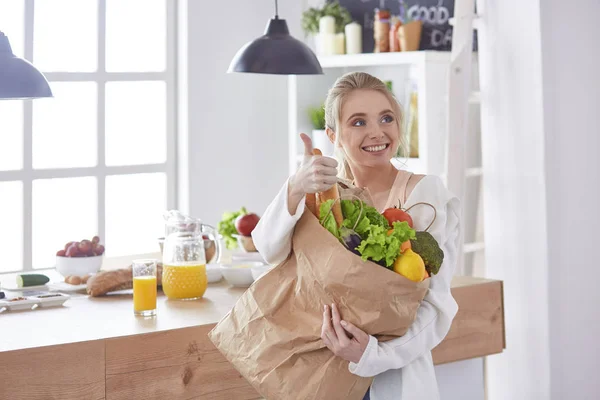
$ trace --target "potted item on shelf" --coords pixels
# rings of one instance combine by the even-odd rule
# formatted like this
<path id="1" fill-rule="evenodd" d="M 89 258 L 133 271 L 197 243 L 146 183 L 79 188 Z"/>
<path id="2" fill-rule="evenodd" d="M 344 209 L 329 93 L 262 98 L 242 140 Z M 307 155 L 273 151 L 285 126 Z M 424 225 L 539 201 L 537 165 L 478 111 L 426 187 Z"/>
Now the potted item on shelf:
<path id="1" fill-rule="evenodd" d="M 344 7 L 340 5 L 338 1 L 327 2 L 320 8 L 312 7 L 305 11 L 302 16 L 302 27 L 306 35 L 313 38 L 317 55 L 324 55 L 345 54 L 345 27 L 352 22 L 352 18 L 348 10 Z"/>
<path id="2" fill-rule="evenodd" d="M 421 36 L 422 30 L 422 21 L 418 20 L 415 20 L 401 26 L 398 30 L 398 37 L 400 44 L 400 51 L 415 51 L 419 50 Z"/>
<path id="3" fill-rule="evenodd" d="M 326 133 L 325 120 L 325 111 L 323 105 L 319 107 L 311 107 L 309 110 L 309 114 L 311 122 L 313 128 L 312 133 L 312 138 L 313 146 L 321 150 L 324 156 L 333 156 L 334 151 L 334 147 Z"/>
<path id="4" fill-rule="evenodd" d="M 399 51 L 419 51 L 423 22 L 417 19 L 411 19 L 406 12 L 406 4 L 403 0 L 400 4 L 400 14 L 399 16 L 401 23 L 397 30 L 397 36 L 399 44 Z"/>
<path id="5" fill-rule="evenodd" d="M 384 82 L 388 90 L 393 93 L 393 82 L 389 80 L 388 80 L 384 81 Z"/>

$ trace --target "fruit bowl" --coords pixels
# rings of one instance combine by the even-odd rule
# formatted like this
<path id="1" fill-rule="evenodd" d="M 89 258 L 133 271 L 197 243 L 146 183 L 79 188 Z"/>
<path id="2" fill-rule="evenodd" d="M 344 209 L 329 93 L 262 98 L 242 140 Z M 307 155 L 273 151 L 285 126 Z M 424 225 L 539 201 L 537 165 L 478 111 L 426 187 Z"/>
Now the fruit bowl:
<path id="1" fill-rule="evenodd" d="M 235 235 L 231 235 L 236 238 L 238 242 L 238 246 L 246 252 L 257 252 L 257 250 L 255 246 L 253 241 L 252 236 L 246 236 L 233 234 Z"/>
<path id="2" fill-rule="evenodd" d="M 64 248 L 56 252 L 56 269 L 63 277 L 74 276 L 82 277 L 99 271 L 102 265 L 103 256 L 106 248 L 101 244 L 99 236 L 94 236 L 91 240 L 85 239 L 78 241 L 72 241 L 65 244 Z"/>
<path id="3" fill-rule="evenodd" d="M 56 256 L 56 270 L 64 277 L 73 275 L 80 276 L 85 276 L 99 271 L 102 265 L 103 255 L 98 256 L 76 257 Z"/>

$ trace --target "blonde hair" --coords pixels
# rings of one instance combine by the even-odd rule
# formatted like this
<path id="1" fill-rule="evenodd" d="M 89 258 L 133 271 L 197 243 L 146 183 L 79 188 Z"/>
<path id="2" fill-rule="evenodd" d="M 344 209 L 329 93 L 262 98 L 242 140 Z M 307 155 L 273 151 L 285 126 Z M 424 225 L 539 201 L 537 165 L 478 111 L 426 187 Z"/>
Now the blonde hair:
<path id="1" fill-rule="evenodd" d="M 339 77 L 331 88 L 329 89 L 325 103 L 325 126 L 335 132 L 335 156 L 338 161 L 338 175 L 342 178 L 350 180 L 354 179 L 352 172 L 347 160 L 347 155 L 343 148 L 339 145 L 339 141 L 341 134 L 341 124 L 340 120 L 342 107 L 345 99 L 352 91 L 359 89 L 365 89 L 374 90 L 379 92 L 386 96 L 390 103 L 395 116 L 395 121 L 398 127 L 399 137 L 398 147 L 393 154 L 397 154 L 399 148 L 406 149 L 405 141 L 403 131 L 403 114 L 401 106 L 393 94 L 383 81 L 367 73 L 361 72 L 352 72 Z"/>

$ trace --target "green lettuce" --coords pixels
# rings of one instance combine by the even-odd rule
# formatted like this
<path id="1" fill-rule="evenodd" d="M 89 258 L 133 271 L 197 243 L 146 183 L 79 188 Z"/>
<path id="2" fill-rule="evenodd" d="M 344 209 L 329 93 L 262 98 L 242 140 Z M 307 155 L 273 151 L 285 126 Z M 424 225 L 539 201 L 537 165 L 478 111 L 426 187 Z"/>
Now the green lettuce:
<path id="1" fill-rule="evenodd" d="M 405 222 L 394 222 L 392 228 L 384 217 L 374 208 L 359 200 L 341 200 L 341 207 L 344 218 L 342 227 L 354 230 L 360 236 L 362 240 L 357 249 L 364 261 L 370 260 L 378 263 L 386 267 L 391 268 L 400 251 L 401 244 L 408 240 L 415 239 L 415 231 Z M 333 216 L 329 211 L 333 204 L 333 200 L 328 200 L 320 205 L 320 223 L 331 233 L 343 243 L 340 231 Z"/>
<path id="2" fill-rule="evenodd" d="M 371 226 L 379 226 L 386 229 L 389 229 L 389 225 L 386 219 L 373 207 L 367 205 L 359 200 L 342 200 L 341 204 L 342 212 L 344 216 L 343 226 L 352 229 L 364 239 L 368 236 L 368 233 Z M 362 204 L 362 213 L 361 210 L 361 202 Z"/>
<path id="3" fill-rule="evenodd" d="M 387 268 L 391 268 L 399 254 L 402 243 L 411 239 L 415 239 L 415 230 L 410 227 L 407 222 L 393 222 L 393 228 L 389 235 L 387 230 L 380 226 L 376 226 L 372 225 L 369 230 L 368 236 L 359 245 L 358 250 L 361 254 L 361 258 L 366 261 L 370 259 L 376 262 L 382 262 Z"/>
<path id="4" fill-rule="evenodd" d="M 329 212 L 333 205 L 334 200 L 330 199 L 325 202 L 321 203 L 319 210 L 320 220 L 321 225 L 331 233 L 337 238 L 340 239 L 340 233 L 336 222 L 334 217 L 333 212 Z"/>

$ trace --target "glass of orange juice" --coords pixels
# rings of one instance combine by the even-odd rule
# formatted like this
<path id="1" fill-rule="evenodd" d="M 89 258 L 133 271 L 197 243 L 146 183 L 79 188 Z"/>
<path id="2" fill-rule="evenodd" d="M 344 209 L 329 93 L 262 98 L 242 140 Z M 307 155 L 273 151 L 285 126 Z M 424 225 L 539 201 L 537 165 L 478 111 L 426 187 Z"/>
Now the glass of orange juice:
<path id="1" fill-rule="evenodd" d="M 134 314 L 142 316 L 152 316 L 156 315 L 157 293 L 157 262 L 153 259 L 138 259 L 132 261 L 133 287 Z"/>
<path id="2" fill-rule="evenodd" d="M 162 290 L 169 299 L 190 300 L 202 298 L 207 288 L 208 283 L 206 271 L 206 265 L 204 241 L 201 235 L 188 232 L 176 232 L 168 235 L 164 240 L 163 251 Z"/>

